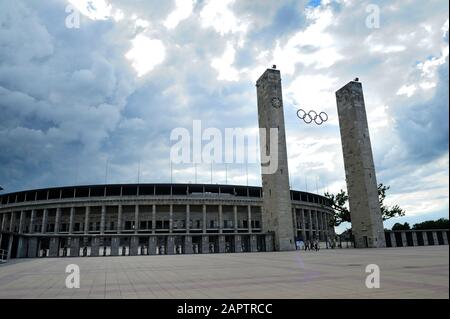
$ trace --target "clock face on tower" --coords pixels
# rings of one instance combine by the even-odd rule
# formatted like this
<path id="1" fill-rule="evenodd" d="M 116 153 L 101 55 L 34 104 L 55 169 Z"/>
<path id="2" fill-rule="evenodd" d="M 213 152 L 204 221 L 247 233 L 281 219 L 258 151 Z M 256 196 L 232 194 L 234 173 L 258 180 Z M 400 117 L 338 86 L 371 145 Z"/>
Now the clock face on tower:
<path id="1" fill-rule="evenodd" d="M 281 106 L 281 100 L 277 97 L 273 97 L 271 101 L 273 107 L 278 108 L 282 107 Z"/>

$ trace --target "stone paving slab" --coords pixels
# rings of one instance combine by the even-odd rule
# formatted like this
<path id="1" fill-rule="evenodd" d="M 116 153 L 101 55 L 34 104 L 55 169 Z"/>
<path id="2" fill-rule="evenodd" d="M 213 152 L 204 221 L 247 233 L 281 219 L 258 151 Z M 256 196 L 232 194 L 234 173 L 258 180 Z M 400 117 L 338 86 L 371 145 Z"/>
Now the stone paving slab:
<path id="1" fill-rule="evenodd" d="M 28 259 L 16 259 L 0 266 L 0 298 L 177 298 L 181 299 L 214 298 L 404 298 L 449 298 L 449 246 L 416 247 L 376 249 L 332 249 L 315 252 L 294 251 L 288 252 L 250 253 L 194 255 L 54 258 Z M 366 276 L 365 267 L 369 264 L 377 264 L 381 269 L 380 289 L 368 289 L 365 285 Z M 80 268 L 81 284 L 79 289 L 69 289 L 65 287 L 66 274 L 65 269 L 68 264 L 77 264 Z"/>

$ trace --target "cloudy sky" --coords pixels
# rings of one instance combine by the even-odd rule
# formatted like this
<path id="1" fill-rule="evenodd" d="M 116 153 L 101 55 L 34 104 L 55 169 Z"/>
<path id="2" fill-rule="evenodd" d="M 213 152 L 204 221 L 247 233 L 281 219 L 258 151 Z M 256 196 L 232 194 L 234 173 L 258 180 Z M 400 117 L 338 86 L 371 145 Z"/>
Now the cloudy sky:
<path id="1" fill-rule="evenodd" d="M 176 127 L 191 129 L 193 120 L 201 120 L 202 127 L 254 129 L 258 127 L 255 81 L 266 68 L 276 64 L 282 75 L 289 162 L 292 188 L 322 193 L 346 188 L 334 92 L 357 76 L 363 84 L 378 181 L 391 186 L 388 203 L 397 203 L 407 211 L 407 216 L 386 223 L 387 228 L 394 222 L 415 222 L 425 219 L 448 217 L 449 134 L 448 73 L 448 0 L 355 1 L 183 0 L 158 1 L 140 0 L 56 0 L 34 1 L 0 1 L 0 184 L 6 192 L 34 188 L 75 184 L 132 183 L 144 182 L 195 182 L 194 165 L 173 165 L 170 174 L 170 133 Z M 213 183 L 227 183 L 247 184 L 257 185 L 261 184 L 259 166 L 238 164 L 225 166 L 218 164 L 213 167 Z M 320 127 L 303 124 L 295 117 L 298 107 L 328 112 L 330 121 Z M 197 165 L 197 181 L 209 183 L 211 178 L 209 165 Z M 379 26 L 375 17 L 379 11 Z"/>

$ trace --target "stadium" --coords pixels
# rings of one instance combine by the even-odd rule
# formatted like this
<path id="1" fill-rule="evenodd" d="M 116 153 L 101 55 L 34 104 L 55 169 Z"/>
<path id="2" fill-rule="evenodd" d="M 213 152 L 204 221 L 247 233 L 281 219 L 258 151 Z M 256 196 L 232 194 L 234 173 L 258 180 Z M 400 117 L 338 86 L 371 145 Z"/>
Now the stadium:
<path id="1" fill-rule="evenodd" d="M 263 196 L 261 187 L 249 186 L 206 184 L 112 184 L 106 185 L 74 186 L 28 190 L 0 195 L 1 249 L 9 252 L 10 258 L 41 257 L 144 255 L 193 254 L 274 251 L 274 235 L 262 222 Z M 313 193 L 291 190 L 292 220 L 296 240 L 319 240 L 325 246 L 334 235 L 334 228 L 329 224 L 333 213 L 329 199 Z"/>

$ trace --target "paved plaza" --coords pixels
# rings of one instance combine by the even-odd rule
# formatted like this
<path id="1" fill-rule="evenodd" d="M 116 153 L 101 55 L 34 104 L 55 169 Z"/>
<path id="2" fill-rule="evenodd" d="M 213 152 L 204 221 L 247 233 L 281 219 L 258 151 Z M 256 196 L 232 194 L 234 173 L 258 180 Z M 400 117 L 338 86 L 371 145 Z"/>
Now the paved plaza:
<path id="1" fill-rule="evenodd" d="M 64 258 L 21 259 L 12 260 L 8 263 L 0 266 L 0 298 L 347 298 L 449 298 L 449 246 L 427 246 L 420 247 L 373 249 L 325 249 L 318 252 L 305 252 L 301 251 L 281 252 L 192 255 Z M 368 289 L 365 284 L 366 276 L 365 267 L 369 264 L 377 264 L 381 269 L 380 289 Z M 66 274 L 65 269 L 68 264 L 77 264 L 80 268 L 81 285 L 79 289 L 68 289 L 65 285 Z"/>

